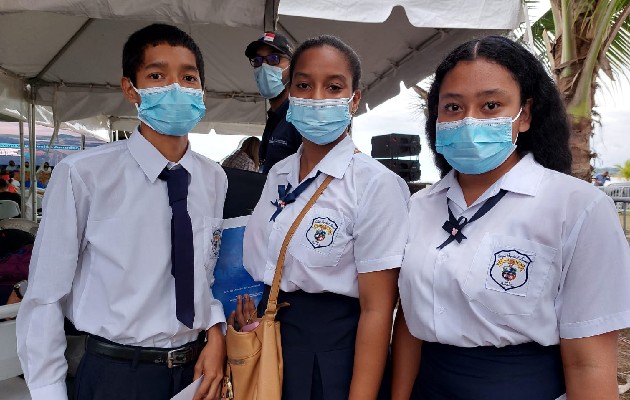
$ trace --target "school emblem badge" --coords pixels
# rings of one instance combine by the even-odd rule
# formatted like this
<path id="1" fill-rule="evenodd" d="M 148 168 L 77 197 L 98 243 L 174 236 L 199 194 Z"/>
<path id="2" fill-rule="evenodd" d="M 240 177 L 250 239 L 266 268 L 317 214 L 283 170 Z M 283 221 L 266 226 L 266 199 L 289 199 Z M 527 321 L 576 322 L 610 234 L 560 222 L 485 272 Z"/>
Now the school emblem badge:
<path id="1" fill-rule="evenodd" d="M 326 217 L 318 217 L 313 219 L 310 228 L 307 230 L 306 235 L 307 239 L 314 249 L 316 249 L 330 246 L 333 242 L 335 233 L 339 226 L 333 221 Z"/>
<path id="2" fill-rule="evenodd" d="M 489 272 L 492 279 L 497 284 L 505 291 L 516 289 L 525 285 L 528 279 L 529 272 L 528 268 L 532 262 L 531 257 L 516 250 L 502 250 L 494 253 L 494 262 Z"/>
<path id="3" fill-rule="evenodd" d="M 211 252 L 212 257 L 218 257 L 220 249 L 221 244 L 222 230 L 220 229 L 215 229 L 212 234 L 211 245 Z"/>

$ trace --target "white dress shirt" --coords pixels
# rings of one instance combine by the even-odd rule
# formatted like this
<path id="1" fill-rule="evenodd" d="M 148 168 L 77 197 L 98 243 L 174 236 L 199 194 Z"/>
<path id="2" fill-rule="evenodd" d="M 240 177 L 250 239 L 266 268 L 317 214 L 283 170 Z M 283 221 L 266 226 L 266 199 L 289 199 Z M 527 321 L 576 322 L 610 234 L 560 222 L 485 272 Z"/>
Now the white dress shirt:
<path id="1" fill-rule="evenodd" d="M 362 153 L 354 154 L 355 146 L 351 138 L 347 137 L 335 146 L 305 178 L 321 173 L 293 203 L 286 206 L 273 222 L 269 220 L 276 209 L 271 203 L 278 199 L 278 185 L 286 185 L 288 181 L 294 189 L 299 185 L 299 169 L 302 146 L 292 155 L 277 163 L 270 171 L 260 199 L 247 225 L 244 238 L 243 264 L 255 280 L 271 285 L 281 245 L 290 226 L 328 174 L 334 178 L 301 222 L 288 248 L 280 289 L 286 292 L 301 290 L 311 293 L 330 292 L 358 298 L 358 274 L 400 267 L 408 230 L 407 223 L 407 206 L 409 191 L 406 182 L 372 158 Z"/>
<path id="2" fill-rule="evenodd" d="M 545 345 L 558 344 L 560 339 L 588 337 L 630 326 L 630 250 L 611 199 L 590 184 L 567 175 L 543 168 L 529 153 L 468 208 L 453 171 L 433 186 L 415 194 L 410 201 L 411 229 L 399 280 L 401 299 L 407 324 L 412 335 L 423 340 L 465 347 L 514 345 L 532 341 Z M 456 219 L 462 216 L 470 219 L 483 202 L 504 188 L 508 193 L 484 216 L 466 226 L 462 231 L 467 238 L 460 243 L 453 241 L 441 250 L 435 249 L 450 236 L 441 227 L 448 218 L 447 201 Z"/>
<path id="3" fill-rule="evenodd" d="M 217 234 L 221 234 L 222 212 L 227 186 L 226 176 L 218 164 L 188 149 L 179 162 L 190 174 L 188 209 L 192 222 L 194 246 L 194 293 L 195 315 L 193 329 L 188 328 L 177 320 L 175 309 L 175 288 L 171 268 L 171 216 L 166 183 L 157 176 L 170 163 L 136 130 L 129 140 L 104 145 L 69 156 L 56 166 L 44 199 L 44 216 L 39 228 L 30 265 L 29 287 L 20 309 L 17 322 L 18 353 L 33 400 L 66 399 L 65 375 L 67 366 L 64 358 L 65 342 L 63 316 L 67 316 L 78 329 L 121 344 L 151 347 L 176 347 L 196 339 L 199 332 L 226 321 L 221 303 L 214 299 L 210 290 L 218 249 Z"/>

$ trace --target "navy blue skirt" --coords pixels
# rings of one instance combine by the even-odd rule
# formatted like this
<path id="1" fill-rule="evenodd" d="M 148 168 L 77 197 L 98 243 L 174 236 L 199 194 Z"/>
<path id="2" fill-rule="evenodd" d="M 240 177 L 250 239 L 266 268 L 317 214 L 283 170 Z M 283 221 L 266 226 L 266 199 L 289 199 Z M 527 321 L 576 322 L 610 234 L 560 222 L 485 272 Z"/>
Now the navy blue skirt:
<path id="1" fill-rule="evenodd" d="M 420 369 L 414 389 L 413 400 L 493 400 L 497 399 L 524 400 L 555 400 L 566 392 L 560 350 L 559 346 L 542 346 L 536 343 L 529 343 L 498 348 L 491 346 L 467 348 L 428 342 L 423 342 Z"/>
<path id="2" fill-rule="evenodd" d="M 301 291 L 291 292 L 280 291 L 278 303 L 288 302 L 291 306 L 280 308 L 276 319 L 280 321 L 284 371 L 282 400 L 348 400 L 354 362 L 355 342 L 360 313 L 359 299 L 332 293 L 322 293 L 312 294 Z M 390 399 L 391 369 L 388 361 L 378 400 Z M 259 316 L 264 313 L 269 295 L 270 287 L 266 285 L 262 298 L 258 306 Z"/>

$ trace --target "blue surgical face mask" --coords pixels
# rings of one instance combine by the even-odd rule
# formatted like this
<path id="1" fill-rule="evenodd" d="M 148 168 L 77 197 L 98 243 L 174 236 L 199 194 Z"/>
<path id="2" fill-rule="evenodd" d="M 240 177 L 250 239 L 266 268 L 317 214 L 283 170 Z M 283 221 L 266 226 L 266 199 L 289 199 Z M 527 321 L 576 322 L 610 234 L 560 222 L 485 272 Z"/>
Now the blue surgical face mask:
<path id="1" fill-rule="evenodd" d="M 352 117 L 350 111 L 349 104 L 354 96 L 350 98 L 324 99 L 317 100 L 313 99 L 299 98 L 289 96 L 289 107 L 286 116 L 286 120 L 294 125 L 294 126 L 304 138 L 318 145 L 325 145 L 337 140 L 349 125 Z"/>
<path id="2" fill-rule="evenodd" d="M 134 88 L 140 96 L 141 100 L 140 105 L 136 104 L 138 112 L 138 118 L 152 129 L 162 134 L 173 136 L 182 136 L 187 134 L 195 127 L 205 114 L 205 105 L 203 99 L 203 89 L 198 89 L 181 87 L 177 82 L 167 86 L 138 89 Z"/>
<path id="3" fill-rule="evenodd" d="M 254 74 L 258 89 L 262 96 L 267 99 L 272 99 L 276 97 L 284 90 L 285 86 L 282 79 L 282 75 L 285 69 L 275 66 L 271 66 L 265 63 L 264 62 L 261 66 L 254 69 Z"/>
<path id="4" fill-rule="evenodd" d="M 515 118 L 507 117 L 502 117 L 486 119 L 479 119 L 468 117 L 457 121 L 436 123 L 436 152 L 442 154 L 450 165 L 459 172 L 466 174 L 481 174 L 493 170 L 506 161 L 516 148 L 516 144 L 512 142 L 512 123 L 516 121 L 522 112 L 522 107 Z"/>

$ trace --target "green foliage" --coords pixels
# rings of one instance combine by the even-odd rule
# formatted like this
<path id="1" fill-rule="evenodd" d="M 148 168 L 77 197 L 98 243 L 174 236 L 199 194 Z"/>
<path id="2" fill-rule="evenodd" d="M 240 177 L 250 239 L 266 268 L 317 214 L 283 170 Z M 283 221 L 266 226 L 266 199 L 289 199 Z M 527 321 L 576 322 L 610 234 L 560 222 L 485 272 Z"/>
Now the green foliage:
<path id="1" fill-rule="evenodd" d="M 627 160 L 623 166 L 621 165 L 616 165 L 617 168 L 619 168 L 619 175 L 624 178 L 628 180 L 630 180 L 630 160 Z"/>
<path id="2" fill-rule="evenodd" d="M 610 27 L 593 26 L 597 23 L 592 17 L 576 22 L 580 28 L 594 35 L 615 35 L 611 38 L 607 37 L 602 50 L 604 55 L 599 58 L 599 68 L 613 80 L 622 79 L 630 81 L 630 16 L 627 15 L 627 11 L 630 6 L 630 0 L 581 0 L 575 8 L 585 10 L 595 7 L 609 5 L 613 11 L 612 16 L 609 21 Z M 547 62 L 551 69 L 555 68 L 553 60 L 549 60 L 549 54 L 545 42 L 545 34 L 553 44 L 557 38 L 557 31 L 552 10 L 550 8 L 540 19 L 534 22 L 531 27 L 534 44 L 537 51 Z M 531 8 L 540 2 L 535 0 L 525 0 L 526 5 Z M 623 18 L 625 12 L 626 16 Z"/>

